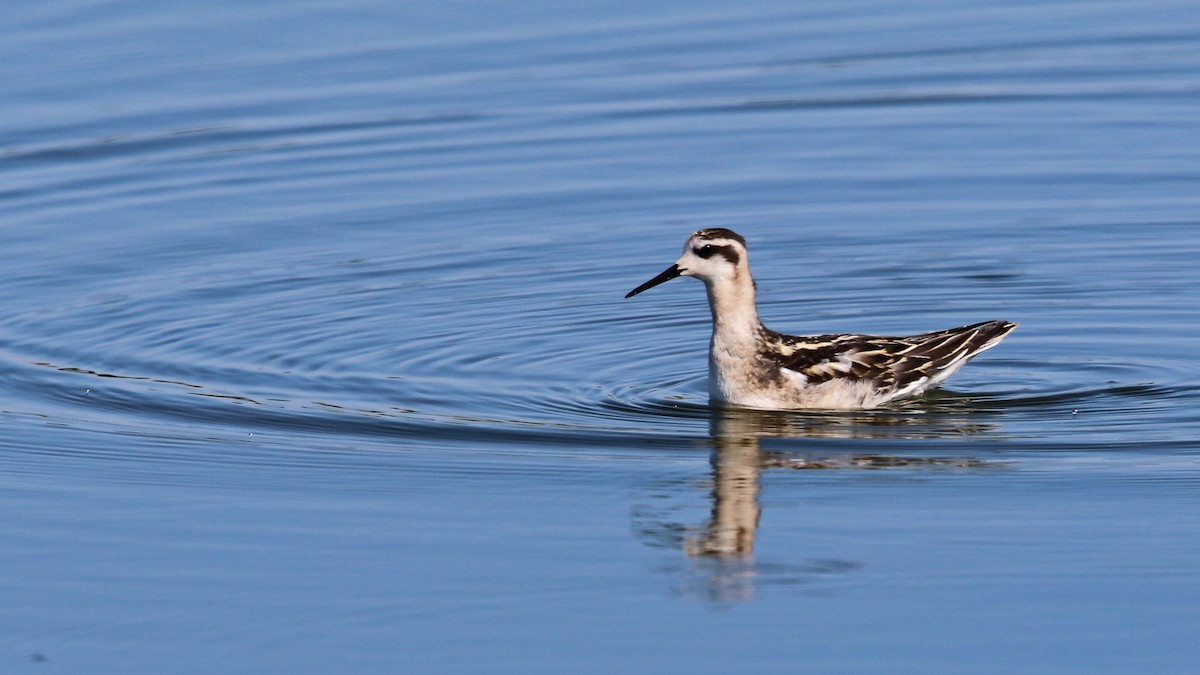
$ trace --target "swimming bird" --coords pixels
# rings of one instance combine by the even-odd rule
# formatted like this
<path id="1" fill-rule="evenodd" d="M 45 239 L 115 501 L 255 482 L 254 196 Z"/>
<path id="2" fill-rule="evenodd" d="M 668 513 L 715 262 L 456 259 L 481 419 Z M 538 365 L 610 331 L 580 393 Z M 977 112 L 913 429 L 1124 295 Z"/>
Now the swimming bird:
<path id="1" fill-rule="evenodd" d="M 708 375 L 709 395 L 714 402 L 755 409 L 868 409 L 893 400 L 916 395 L 940 384 L 975 356 L 997 344 L 1019 324 L 997 320 L 905 337 L 888 337 L 853 334 L 794 336 L 774 331 L 761 324 L 756 307 L 756 285 L 751 275 L 745 238 L 726 228 L 701 229 L 690 236 L 677 263 L 626 294 L 626 299 L 680 276 L 696 277 L 705 283 L 712 317 Z"/>

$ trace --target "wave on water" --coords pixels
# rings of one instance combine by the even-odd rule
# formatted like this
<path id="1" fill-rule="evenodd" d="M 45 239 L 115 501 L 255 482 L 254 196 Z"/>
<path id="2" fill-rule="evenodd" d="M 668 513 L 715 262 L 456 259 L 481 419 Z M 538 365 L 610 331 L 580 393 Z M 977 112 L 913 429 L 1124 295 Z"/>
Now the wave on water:
<path id="1" fill-rule="evenodd" d="M 42 362 L 8 362 L 9 380 L 33 399 L 54 405 L 61 423 L 79 425 L 102 414 L 109 421 L 135 428 L 145 423 L 187 423 L 187 433 L 202 435 L 211 427 L 394 441 L 588 447 L 647 445 L 663 448 L 689 448 L 705 444 L 731 414 L 738 418 L 738 433 L 754 438 L 846 440 L 931 441 L 946 439 L 994 441 L 1016 447 L 1032 444 L 1073 447 L 1082 442 L 1090 447 L 1127 446 L 1130 424 L 1153 426 L 1178 413 L 1181 401 L 1200 397 L 1200 387 L 1147 384 L 1121 384 L 1047 392 L 1008 392 L 968 393 L 942 389 L 871 411 L 734 411 L 709 406 L 704 395 L 702 376 L 679 379 L 657 387 L 544 388 L 517 399 L 499 400 L 482 391 L 461 391 L 459 399 L 447 398 L 424 408 L 400 405 L 406 385 L 401 378 L 334 377 L 293 374 L 265 378 L 259 373 L 241 373 L 242 387 L 229 383 L 104 372 L 83 367 Z M 1041 430 L 1035 434 L 1023 429 L 1036 426 Z M 1070 422 L 1066 428 L 1056 427 L 1055 422 Z M 1121 430 L 1120 439 L 1106 436 Z M 225 371 L 223 378 L 238 380 Z"/>

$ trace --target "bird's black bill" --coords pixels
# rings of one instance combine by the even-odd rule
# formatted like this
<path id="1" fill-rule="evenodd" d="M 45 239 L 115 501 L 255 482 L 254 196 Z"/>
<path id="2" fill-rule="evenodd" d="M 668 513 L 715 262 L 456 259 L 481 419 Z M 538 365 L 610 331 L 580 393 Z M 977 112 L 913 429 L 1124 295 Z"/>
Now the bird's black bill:
<path id="1" fill-rule="evenodd" d="M 670 267 L 658 275 L 629 292 L 624 298 L 629 298 L 653 287 L 671 280 L 680 276 L 683 270 L 676 264 Z"/>

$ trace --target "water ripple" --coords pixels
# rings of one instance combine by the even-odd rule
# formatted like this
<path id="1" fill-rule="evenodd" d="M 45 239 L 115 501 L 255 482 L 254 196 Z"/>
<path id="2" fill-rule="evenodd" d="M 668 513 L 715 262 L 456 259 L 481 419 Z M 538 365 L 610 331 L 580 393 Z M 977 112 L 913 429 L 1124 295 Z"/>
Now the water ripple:
<path id="1" fill-rule="evenodd" d="M 850 46 L 794 13 L 743 21 L 757 39 L 729 41 L 725 15 L 631 25 L 602 22 L 572 32 L 484 35 L 283 52 L 271 60 L 304 74 L 277 86 L 266 100 L 217 95 L 177 101 L 162 98 L 48 120 L 29 114 L 4 131 L 7 272 L 1 367 L 17 399 L 8 406 L 17 419 L 140 432 L 142 426 L 179 425 L 178 434 L 202 437 L 229 428 L 413 443 L 691 447 L 711 440 L 715 417 L 704 386 L 707 314 L 702 292 L 684 282 L 626 303 L 621 294 L 669 262 L 686 232 L 706 225 L 736 226 L 751 239 L 764 316 L 773 328 L 794 332 L 918 332 L 990 318 L 1020 320 L 1023 328 L 954 378 L 949 390 L 866 414 L 786 413 L 753 416 L 746 433 L 803 441 L 968 439 L 980 443 L 1124 447 L 1138 443 L 1183 443 L 1196 406 L 1194 273 L 1195 224 L 1189 202 L 1152 201 L 1194 183 L 1196 168 L 1175 150 L 1183 105 L 1196 98 L 1192 31 L 1154 24 L 980 41 L 960 40 L 953 24 L 930 26 L 938 40 Z M 1003 141 L 996 131 L 1026 113 L 1051 122 L 1021 143 Z M 421 56 L 421 69 L 396 68 L 395 56 Z M 879 133 L 896 143 L 884 152 L 864 140 Z M 1124 111 L 1111 120 L 1087 117 L 1101 107 Z M 1075 138 L 1051 157 L 1043 148 L 1062 138 Z M 1095 207 L 1102 193 L 1122 208 Z"/>

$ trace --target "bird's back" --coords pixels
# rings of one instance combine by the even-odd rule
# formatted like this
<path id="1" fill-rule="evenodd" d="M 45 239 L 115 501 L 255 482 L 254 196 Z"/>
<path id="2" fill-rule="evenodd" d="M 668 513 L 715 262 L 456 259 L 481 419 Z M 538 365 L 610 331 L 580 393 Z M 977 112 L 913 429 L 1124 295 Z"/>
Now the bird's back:
<path id="1" fill-rule="evenodd" d="M 827 399 L 834 404 L 846 392 L 853 392 L 864 406 L 876 405 L 893 399 L 917 394 L 942 382 L 974 356 L 1000 342 L 1018 324 L 1005 321 L 989 321 L 956 328 L 905 337 L 892 337 L 850 334 L 840 335 L 790 336 L 766 330 L 762 356 L 784 371 L 796 373 L 800 384 L 813 400 Z M 832 405 L 828 407 L 855 407 L 852 401 L 845 405 Z"/>

